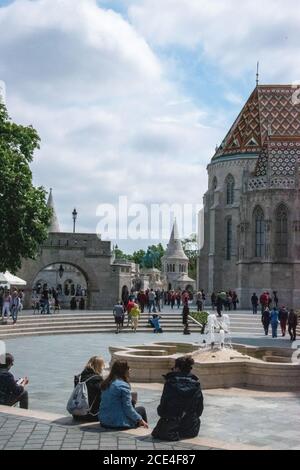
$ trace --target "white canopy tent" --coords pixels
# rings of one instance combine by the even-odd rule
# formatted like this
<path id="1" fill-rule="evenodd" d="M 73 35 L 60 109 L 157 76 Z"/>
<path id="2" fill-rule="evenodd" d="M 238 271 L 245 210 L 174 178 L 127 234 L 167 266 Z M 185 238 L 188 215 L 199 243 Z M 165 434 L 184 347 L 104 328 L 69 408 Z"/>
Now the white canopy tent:
<path id="1" fill-rule="evenodd" d="M 11 286 L 26 286 L 26 281 L 13 275 L 7 271 L 6 273 L 0 273 L 0 286 L 8 287 L 9 288 Z"/>

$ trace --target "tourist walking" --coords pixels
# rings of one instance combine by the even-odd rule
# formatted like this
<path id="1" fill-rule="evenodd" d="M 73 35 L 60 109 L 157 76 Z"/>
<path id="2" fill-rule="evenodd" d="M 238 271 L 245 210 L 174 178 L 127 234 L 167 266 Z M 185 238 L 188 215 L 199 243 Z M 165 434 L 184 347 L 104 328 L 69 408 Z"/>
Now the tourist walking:
<path id="1" fill-rule="evenodd" d="M 181 293 L 179 292 L 177 292 L 176 297 L 177 309 L 179 309 L 181 304 Z"/>
<path id="2" fill-rule="evenodd" d="M 137 330 L 140 317 L 140 313 L 141 313 L 138 305 L 136 303 L 133 308 L 132 308 L 130 313 L 132 326 L 132 330 L 133 330 L 135 334 Z"/>
<path id="3" fill-rule="evenodd" d="M 279 300 L 278 298 L 277 291 L 273 291 L 273 297 L 274 303 L 276 310 L 278 307 Z"/>
<path id="4" fill-rule="evenodd" d="M 264 329 L 266 337 L 269 333 L 270 319 L 270 311 L 268 307 L 266 307 L 262 315 L 262 322 Z"/>
<path id="5" fill-rule="evenodd" d="M 116 334 L 120 333 L 124 323 L 124 308 L 121 301 L 119 303 L 115 305 L 113 309 L 113 313 L 115 321 L 116 327 Z"/>
<path id="6" fill-rule="evenodd" d="M 221 293 L 218 293 L 216 303 L 217 312 L 219 317 L 222 317 L 223 301 L 222 296 L 221 298 Z"/>
<path id="7" fill-rule="evenodd" d="M 251 298 L 251 302 L 252 306 L 253 314 L 257 314 L 258 310 L 258 306 L 259 300 L 256 294 L 257 293 L 253 293 L 252 297 Z"/>
<path id="8" fill-rule="evenodd" d="M 232 294 L 232 298 L 233 310 L 236 311 L 237 309 L 237 305 L 239 302 L 239 300 L 236 292 L 234 291 Z"/>
<path id="9" fill-rule="evenodd" d="M 131 322 L 131 310 L 134 308 L 135 304 L 130 298 L 127 303 L 127 309 L 126 307 L 127 313 L 127 327 L 130 326 Z"/>
<path id="10" fill-rule="evenodd" d="M 201 312 L 203 309 L 202 297 L 202 293 L 200 292 L 198 292 L 196 296 L 196 302 L 197 308 L 197 312 Z"/>
<path id="11" fill-rule="evenodd" d="M 151 312 L 155 312 L 156 314 L 156 309 L 155 305 L 156 295 L 153 289 L 152 288 L 148 294 L 148 309 L 149 315 Z"/>
<path id="12" fill-rule="evenodd" d="M 269 297 L 268 293 L 264 292 L 260 297 L 260 299 L 261 309 L 262 315 L 266 308 L 270 308 L 269 305 Z"/>
<path id="13" fill-rule="evenodd" d="M 144 310 L 147 302 L 147 298 L 145 293 L 143 290 L 139 292 L 138 295 L 137 299 L 141 309 L 141 313 L 144 313 Z"/>
<path id="14" fill-rule="evenodd" d="M 211 300 L 212 310 L 215 310 L 217 297 L 214 291 L 211 295 Z"/>
<path id="15" fill-rule="evenodd" d="M 101 385 L 103 381 L 102 373 L 105 367 L 105 363 L 102 357 L 98 356 L 93 356 L 88 362 L 85 367 L 83 371 L 78 375 L 74 377 L 74 385 L 75 389 L 79 384 L 85 383 L 87 389 L 88 397 L 88 408 L 82 416 L 82 410 L 78 410 L 74 409 L 72 414 L 74 419 L 83 422 L 97 422 L 101 398 Z"/>
<path id="16" fill-rule="evenodd" d="M 22 409 L 28 409 L 28 392 L 24 389 L 29 382 L 27 377 L 20 379 L 17 382 L 10 370 L 14 364 L 14 357 L 9 353 L 5 353 L 5 363 L 0 363 L 0 405 L 7 406 L 11 407 L 18 403 Z"/>
<path id="17" fill-rule="evenodd" d="M 152 433 L 153 438 L 168 441 L 177 441 L 181 439 L 190 439 L 198 436 L 200 428 L 200 418 L 203 412 L 203 397 L 199 380 L 196 376 L 192 374 L 192 368 L 194 364 L 193 358 L 189 356 L 176 358 L 174 369 L 165 376 L 165 383 L 160 403 L 157 410 L 158 414 L 160 418 Z"/>
<path id="18" fill-rule="evenodd" d="M 277 338 L 277 332 L 279 321 L 279 314 L 278 310 L 274 307 L 271 312 L 270 316 L 270 320 L 272 329 L 272 336 L 273 338 Z"/>
<path id="19" fill-rule="evenodd" d="M 279 321 L 281 326 L 282 336 L 283 337 L 287 336 L 286 335 L 286 333 L 288 318 L 288 313 L 287 309 L 283 306 L 279 311 Z"/>
<path id="20" fill-rule="evenodd" d="M 296 330 L 298 323 L 298 317 L 294 310 L 292 309 L 289 314 L 288 321 L 288 331 L 290 335 L 291 341 L 296 341 Z"/>
<path id="21" fill-rule="evenodd" d="M 171 309 L 173 310 L 175 305 L 176 297 L 176 293 L 172 291 L 171 296 Z"/>
<path id="22" fill-rule="evenodd" d="M 14 291 L 12 295 L 11 302 L 10 310 L 11 312 L 13 323 L 13 324 L 17 324 L 18 314 L 20 310 L 20 298 L 17 291 Z"/>
<path id="23" fill-rule="evenodd" d="M 102 390 L 99 414 L 99 420 L 102 427 L 110 429 L 129 429 L 141 427 L 148 428 L 146 410 L 142 407 L 135 407 L 135 401 L 132 396 L 129 380 L 129 367 L 127 361 L 115 361 L 112 366 L 110 373 L 101 385 L 101 392 Z"/>
<path id="24" fill-rule="evenodd" d="M 3 323 L 7 323 L 7 320 L 10 315 L 11 301 L 12 297 L 11 299 L 10 291 L 9 290 L 5 290 L 3 298 L 3 307 L 2 311 Z"/>
<path id="25" fill-rule="evenodd" d="M 202 296 L 202 307 L 205 308 L 206 296 L 204 291 L 202 288 L 201 292 Z"/>
<path id="26" fill-rule="evenodd" d="M 190 334 L 189 327 L 189 316 L 190 312 L 188 304 L 185 304 L 183 308 L 182 315 L 182 320 L 184 327 L 183 335 L 188 335 Z"/>

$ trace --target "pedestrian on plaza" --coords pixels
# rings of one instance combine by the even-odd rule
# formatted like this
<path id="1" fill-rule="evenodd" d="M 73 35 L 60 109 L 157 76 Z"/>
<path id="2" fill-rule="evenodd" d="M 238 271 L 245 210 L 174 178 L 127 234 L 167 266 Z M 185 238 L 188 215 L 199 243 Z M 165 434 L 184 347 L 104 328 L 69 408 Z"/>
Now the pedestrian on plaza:
<path id="1" fill-rule="evenodd" d="M 24 389 L 29 382 L 27 377 L 20 379 L 17 382 L 10 370 L 14 364 L 14 357 L 10 353 L 6 353 L 4 363 L 0 363 L 0 405 L 7 406 L 11 407 L 18 403 L 22 409 L 28 409 L 28 392 Z"/>
<path id="2" fill-rule="evenodd" d="M 266 308 L 270 309 L 269 304 L 269 298 L 268 293 L 264 292 L 260 297 L 261 310 L 262 314 L 263 314 Z"/>
<path id="3" fill-rule="evenodd" d="M 236 311 L 237 309 L 237 305 L 239 302 L 239 300 L 236 292 L 234 291 L 232 294 L 232 298 L 233 310 Z"/>
<path id="4" fill-rule="evenodd" d="M 141 312 L 140 311 L 139 307 L 136 303 L 133 308 L 131 310 L 130 317 L 131 315 L 132 330 L 133 330 L 135 334 L 137 331 L 139 321 Z"/>
<path id="5" fill-rule="evenodd" d="M 198 292 L 196 296 L 196 302 L 197 308 L 197 312 L 201 312 L 203 309 L 202 297 L 202 293 L 200 292 Z"/>
<path id="6" fill-rule="evenodd" d="M 148 308 L 148 312 L 149 314 L 153 312 L 156 313 L 156 309 L 155 305 L 156 295 L 153 289 L 152 288 L 148 294 L 148 303 L 149 301 Z"/>
<path id="7" fill-rule="evenodd" d="M 40 312 L 40 299 L 38 294 L 34 291 L 32 297 L 32 301 L 33 313 L 35 316 L 35 314 Z"/>
<path id="8" fill-rule="evenodd" d="M 103 428 L 123 430 L 141 427 L 148 428 L 146 410 L 142 407 L 135 407 L 136 401 L 133 397 L 131 390 L 129 379 L 129 374 L 130 370 L 127 361 L 116 361 L 113 364 L 110 373 L 101 385 L 101 399 L 99 413 L 99 420 Z"/>
<path id="9" fill-rule="evenodd" d="M 221 293 L 218 293 L 216 303 L 217 312 L 219 317 L 222 317 L 223 301 L 222 296 L 221 298 Z"/>
<path id="10" fill-rule="evenodd" d="M 127 313 L 127 328 L 131 323 L 131 311 L 135 304 L 130 298 L 127 303 L 127 309 L 126 307 Z"/>
<path id="11" fill-rule="evenodd" d="M 286 336 L 286 332 L 288 319 L 288 315 L 289 315 L 287 310 L 284 305 L 283 305 L 279 311 L 279 319 L 281 327 L 282 334 L 282 338 Z"/>
<path id="12" fill-rule="evenodd" d="M 172 290 L 171 297 L 171 309 L 173 310 L 175 305 L 176 297 L 176 293 L 173 291 Z"/>
<path id="13" fill-rule="evenodd" d="M 7 320 L 10 315 L 11 301 L 11 295 L 9 290 L 5 289 L 3 299 L 3 306 L 2 313 L 3 323 L 7 323 Z"/>
<path id="14" fill-rule="evenodd" d="M 161 399 L 157 411 L 160 418 L 152 433 L 153 438 L 168 441 L 177 441 L 181 439 L 190 439 L 198 436 L 200 428 L 200 417 L 203 412 L 203 397 L 199 380 L 196 376 L 192 374 L 192 370 L 194 363 L 194 359 L 190 356 L 185 356 L 176 359 L 174 369 L 164 377 L 165 383 Z"/>
<path id="15" fill-rule="evenodd" d="M 256 294 L 257 293 L 253 293 L 252 297 L 251 298 L 251 302 L 252 306 L 253 314 L 257 314 L 258 308 L 259 299 L 258 298 Z"/>
<path id="16" fill-rule="evenodd" d="M 189 318 L 190 312 L 189 308 L 188 303 L 185 303 L 183 308 L 182 315 L 182 320 L 184 327 L 183 335 L 190 335 L 189 324 Z"/>
<path id="17" fill-rule="evenodd" d="M 85 300 L 83 296 L 82 296 L 79 301 L 79 308 L 81 311 L 85 310 Z M 55 300 L 55 312 L 57 309 L 59 313 L 60 310 L 60 306 L 57 297 Z"/>
<path id="18" fill-rule="evenodd" d="M 278 298 L 277 291 L 273 291 L 273 297 L 274 303 L 276 310 L 278 307 L 279 300 Z"/>
<path id="19" fill-rule="evenodd" d="M 116 327 L 116 334 L 120 333 L 124 323 L 124 308 L 121 301 L 115 305 L 113 309 L 113 313 L 115 321 Z"/>
<path id="20" fill-rule="evenodd" d="M 298 317 L 294 310 L 290 310 L 289 316 L 288 319 L 288 330 L 290 335 L 291 341 L 296 341 L 296 331 L 298 323 Z"/>
<path id="21" fill-rule="evenodd" d="M 266 307 L 262 315 L 262 322 L 264 329 L 266 337 L 269 333 L 270 319 L 271 319 L 270 315 L 270 311 L 268 307 Z"/>
<path id="22" fill-rule="evenodd" d="M 98 356 L 93 356 L 88 362 L 82 372 L 74 377 L 74 387 L 78 386 L 78 384 L 85 383 L 87 388 L 88 398 L 88 403 L 90 407 L 86 415 L 79 415 L 73 414 L 73 419 L 77 421 L 84 422 L 98 422 L 99 420 L 98 416 L 101 399 L 101 385 L 103 381 L 103 371 L 105 367 L 105 363 L 102 357 Z"/>
<path id="23" fill-rule="evenodd" d="M 204 289 L 201 289 L 202 299 L 202 307 L 205 308 L 206 296 L 205 291 L 204 293 Z"/>
<path id="24" fill-rule="evenodd" d="M 77 301 L 75 296 L 74 295 L 71 299 L 70 304 L 70 309 L 73 311 L 77 309 Z M 49 301 L 48 304 L 49 306 Z"/>
<path id="25" fill-rule="evenodd" d="M 272 329 L 272 336 L 273 338 L 277 338 L 277 332 L 279 321 L 279 314 L 278 310 L 274 307 L 271 312 L 270 316 L 270 320 Z"/>
<path id="26" fill-rule="evenodd" d="M 157 312 L 161 312 L 161 292 L 158 288 L 155 292 L 155 296 L 156 296 L 155 301 L 156 309 L 159 311 Z"/>
<path id="27" fill-rule="evenodd" d="M 216 305 L 217 297 L 214 291 L 211 295 L 211 301 L 212 309 L 214 312 Z"/>
<path id="28" fill-rule="evenodd" d="M 138 294 L 137 299 L 141 309 L 141 313 L 144 313 L 144 310 L 147 302 L 147 298 L 145 293 L 142 289 Z"/>
<path id="29" fill-rule="evenodd" d="M 163 331 L 161 327 L 160 322 L 161 317 L 159 315 L 155 314 L 153 314 L 151 318 L 149 320 L 150 325 L 151 325 L 154 330 L 154 333 L 162 333 Z"/>
<path id="30" fill-rule="evenodd" d="M 18 316 L 20 309 L 20 298 L 17 291 L 14 291 L 11 298 L 11 302 L 10 309 L 12 317 L 13 323 L 14 324 L 18 323 L 17 322 Z"/>
<path id="31" fill-rule="evenodd" d="M 179 309 L 181 304 L 181 294 L 179 291 L 176 293 L 176 297 L 177 309 Z"/>

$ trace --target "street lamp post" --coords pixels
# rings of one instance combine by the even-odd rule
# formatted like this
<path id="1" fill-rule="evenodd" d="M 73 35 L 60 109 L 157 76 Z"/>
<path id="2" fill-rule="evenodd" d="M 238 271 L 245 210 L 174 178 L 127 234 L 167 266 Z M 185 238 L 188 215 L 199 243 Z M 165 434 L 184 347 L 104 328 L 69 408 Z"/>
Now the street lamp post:
<path id="1" fill-rule="evenodd" d="M 73 233 L 75 233 L 76 222 L 78 213 L 77 212 L 75 207 L 72 213 L 73 219 Z"/>

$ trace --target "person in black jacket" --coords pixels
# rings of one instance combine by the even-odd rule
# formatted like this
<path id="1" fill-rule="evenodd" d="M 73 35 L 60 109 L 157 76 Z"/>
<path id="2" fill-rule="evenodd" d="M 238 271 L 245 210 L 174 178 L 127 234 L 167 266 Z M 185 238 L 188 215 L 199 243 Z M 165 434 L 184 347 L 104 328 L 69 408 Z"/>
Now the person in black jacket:
<path id="1" fill-rule="evenodd" d="M 203 397 L 199 380 L 196 376 L 191 373 L 194 362 L 192 356 L 185 356 L 176 359 L 174 370 L 165 376 L 166 381 L 160 403 L 157 410 L 160 419 L 152 433 L 153 437 L 161 440 L 172 441 L 177 441 L 181 439 L 189 439 L 198 436 L 200 425 L 200 416 L 202 415 L 204 407 L 203 402 Z"/>
<path id="2" fill-rule="evenodd" d="M 5 353 L 5 364 L 0 363 L 0 405 L 8 406 L 12 406 L 19 402 L 20 408 L 24 409 L 28 409 L 28 393 L 25 389 L 25 387 L 29 382 L 27 377 L 16 381 L 10 370 L 14 363 L 14 357 L 9 353 Z"/>
<path id="3" fill-rule="evenodd" d="M 102 373 L 104 369 L 105 365 L 104 361 L 101 357 L 93 356 L 89 361 L 80 375 L 74 377 L 74 384 L 75 388 L 79 382 L 86 382 L 88 393 L 89 405 L 91 406 L 89 414 L 85 416 L 73 416 L 74 420 L 87 421 L 98 421 L 98 414 L 100 405 L 101 397 L 101 385 L 103 381 Z"/>

